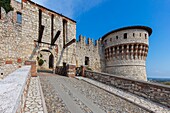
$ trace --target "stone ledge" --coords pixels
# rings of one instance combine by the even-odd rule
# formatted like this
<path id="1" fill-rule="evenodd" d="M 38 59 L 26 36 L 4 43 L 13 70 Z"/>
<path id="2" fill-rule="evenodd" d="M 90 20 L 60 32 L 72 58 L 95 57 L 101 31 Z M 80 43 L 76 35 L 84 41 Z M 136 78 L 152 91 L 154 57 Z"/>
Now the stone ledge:
<path id="1" fill-rule="evenodd" d="M 137 80 L 133 79 L 125 78 L 127 77 L 122 77 L 114 75 L 104 73 L 89 71 L 86 70 L 85 72 L 85 76 L 88 78 L 98 81 L 107 85 L 121 89 L 125 91 L 127 91 L 136 95 L 140 96 L 157 103 L 161 104 L 165 106 L 170 107 L 170 86 L 158 84 L 156 83 L 152 83 L 144 81 Z"/>
<path id="2" fill-rule="evenodd" d="M 76 77 L 76 79 L 85 81 L 86 82 L 96 86 L 97 87 L 106 91 L 112 94 L 129 102 L 135 105 L 136 105 L 141 108 L 144 109 L 149 112 L 152 113 L 152 112 L 157 113 L 169 113 L 170 111 L 170 109 L 161 105 L 158 104 L 151 101 L 135 95 L 119 89 L 115 88 L 105 84 L 101 83 L 97 81 L 92 80 L 88 78 L 80 77 Z"/>
<path id="3" fill-rule="evenodd" d="M 30 72 L 31 66 L 23 66 L 23 67 L 15 71 L 8 76 L 2 80 L 0 80 L 0 98 L 0 112 L 3 113 L 23 113 L 24 106 L 26 95 L 28 88 L 30 77 Z"/>

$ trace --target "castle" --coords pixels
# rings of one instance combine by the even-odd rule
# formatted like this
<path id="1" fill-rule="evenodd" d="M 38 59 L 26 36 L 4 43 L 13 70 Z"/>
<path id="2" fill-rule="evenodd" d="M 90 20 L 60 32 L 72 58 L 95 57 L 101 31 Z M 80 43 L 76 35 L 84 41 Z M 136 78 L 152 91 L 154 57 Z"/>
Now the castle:
<path id="1" fill-rule="evenodd" d="M 89 38 L 87 39 L 80 34 L 79 39 L 80 40 L 76 41 L 76 21 L 73 20 L 63 15 L 46 8 L 29 0 L 22 0 L 22 3 L 18 2 L 14 0 L 11 0 L 11 5 L 15 9 L 7 14 L 2 7 L 0 10 L 0 40 L 1 38 L 0 47 L 0 68 L 1 78 L 17 68 L 22 66 L 26 60 L 32 60 L 37 61 L 41 56 L 44 61 L 43 65 L 41 67 L 46 68 L 53 69 L 57 66 L 69 65 L 73 65 L 77 67 L 84 66 L 90 68 L 94 71 L 104 72 L 141 80 L 147 80 L 146 75 L 146 66 L 145 64 L 148 51 L 148 39 L 152 32 L 151 28 L 144 26 L 133 26 L 121 28 L 107 33 L 101 38 L 94 42 L 93 40 Z"/>

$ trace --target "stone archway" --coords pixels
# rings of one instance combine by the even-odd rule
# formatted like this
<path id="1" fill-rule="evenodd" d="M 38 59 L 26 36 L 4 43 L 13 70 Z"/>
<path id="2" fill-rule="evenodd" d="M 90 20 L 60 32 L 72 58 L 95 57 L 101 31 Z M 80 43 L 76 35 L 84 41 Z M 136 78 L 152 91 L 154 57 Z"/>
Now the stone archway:
<path id="1" fill-rule="evenodd" d="M 43 69 L 53 69 L 54 67 L 54 56 L 52 52 L 50 50 L 46 49 L 42 49 L 39 51 L 39 55 L 40 53 L 42 58 L 44 62 L 44 64 L 42 66 Z"/>

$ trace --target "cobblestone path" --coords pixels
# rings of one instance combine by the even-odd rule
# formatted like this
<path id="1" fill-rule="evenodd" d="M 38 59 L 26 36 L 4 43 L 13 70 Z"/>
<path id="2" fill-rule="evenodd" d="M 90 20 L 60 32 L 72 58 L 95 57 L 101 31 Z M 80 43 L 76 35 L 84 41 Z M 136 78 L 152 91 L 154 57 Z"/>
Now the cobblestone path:
<path id="1" fill-rule="evenodd" d="M 26 104 L 25 108 L 24 113 L 46 113 L 43 111 L 45 111 L 43 107 L 43 102 L 41 94 L 41 91 L 39 85 L 39 78 L 37 77 L 31 77 L 30 83 L 27 96 L 26 100 Z"/>
<path id="2" fill-rule="evenodd" d="M 48 112 L 51 113 L 146 113 L 150 112 L 144 109 L 143 109 L 138 106 L 127 101 L 108 92 L 102 89 L 88 83 L 82 80 L 74 79 L 76 78 L 71 78 L 55 75 L 49 74 L 39 73 L 41 83 Z"/>

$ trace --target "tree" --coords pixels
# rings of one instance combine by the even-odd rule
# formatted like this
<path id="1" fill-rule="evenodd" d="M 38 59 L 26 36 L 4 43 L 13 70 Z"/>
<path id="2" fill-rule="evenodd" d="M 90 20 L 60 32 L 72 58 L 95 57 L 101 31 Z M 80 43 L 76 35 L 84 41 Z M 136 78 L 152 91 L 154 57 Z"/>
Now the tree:
<path id="1" fill-rule="evenodd" d="M 13 10 L 13 9 L 10 3 L 12 1 L 10 0 L 0 0 L 0 7 L 3 7 L 5 9 L 6 13 L 7 13 Z"/>

